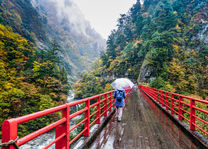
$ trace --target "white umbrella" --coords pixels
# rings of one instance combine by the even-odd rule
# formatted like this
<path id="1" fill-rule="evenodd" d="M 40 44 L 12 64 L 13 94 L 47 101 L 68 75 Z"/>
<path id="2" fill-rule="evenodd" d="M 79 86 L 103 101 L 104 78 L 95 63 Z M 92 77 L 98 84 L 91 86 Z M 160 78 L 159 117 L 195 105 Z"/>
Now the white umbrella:
<path id="1" fill-rule="evenodd" d="M 126 78 L 119 78 L 115 80 L 111 83 L 111 86 L 115 89 L 123 89 L 132 88 L 134 86 L 133 82 Z"/>

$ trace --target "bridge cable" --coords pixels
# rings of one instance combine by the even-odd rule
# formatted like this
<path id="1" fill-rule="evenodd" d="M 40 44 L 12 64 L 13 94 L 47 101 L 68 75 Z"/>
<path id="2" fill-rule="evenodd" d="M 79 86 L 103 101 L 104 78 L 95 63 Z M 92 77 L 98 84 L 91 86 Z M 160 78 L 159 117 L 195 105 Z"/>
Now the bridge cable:
<path id="1" fill-rule="evenodd" d="M 0 142 L 0 147 L 6 147 L 12 145 L 17 149 L 19 149 L 19 147 L 16 142 L 19 138 L 17 135 L 17 138 L 14 140 L 10 140 L 9 142 L 1 143 Z"/>

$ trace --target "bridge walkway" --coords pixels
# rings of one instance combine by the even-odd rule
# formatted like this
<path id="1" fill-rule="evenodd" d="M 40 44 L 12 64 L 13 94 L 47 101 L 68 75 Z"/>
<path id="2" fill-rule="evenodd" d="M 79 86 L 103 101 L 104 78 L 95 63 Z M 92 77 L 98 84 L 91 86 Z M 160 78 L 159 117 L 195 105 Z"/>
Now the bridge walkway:
<path id="1" fill-rule="evenodd" d="M 133 91 L 123 112 L 122 122 L 117 122 L 114 115 L 113 117 L 93 143 L 90 148 L 93 149 L 197 149 L 197 147 L 167 116 L 144 94 L 138 91 Z"/>

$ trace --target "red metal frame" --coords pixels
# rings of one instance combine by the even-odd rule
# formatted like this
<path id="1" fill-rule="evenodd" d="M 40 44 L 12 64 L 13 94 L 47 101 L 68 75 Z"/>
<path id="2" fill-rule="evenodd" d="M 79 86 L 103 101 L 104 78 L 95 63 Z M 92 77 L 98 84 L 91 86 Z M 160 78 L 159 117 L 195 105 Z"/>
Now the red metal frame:
<path id="1" fill-rule="evenodd" d="M 55 112 L 62 111 L 62 117 L 61 119 L 30 134 L 21 138 L 16 141 L 17 145 L 20 146 L 24 144 L 50 130 L 55 128 L 55 139 L 51 143 L 44 147 L 44 149 L 48 149 L 51 145 L 55 144 L 56 149 L 69 149 L 69 146 L 77 139 L 82 135 L 87 136 L 91 135 L 90 134 L 90 126 L 92 126 L 95 122 L 99 125 L 101 117 L 102 116 L 106 117 L 108 115 L 108 111 L 112 111 L 112 107 L 115 108 L 113 104 L 115 100 L 113 97 L 114 91 L 110 91 L 105 93 L 73 102 L 49 109 L 42 111 L 34 113 L 20 117 L 7 120 L 4 121 L 2 125 L 2 143 L 7 142 L 11 140 L 15 140 L 17 137 L 18 125 L 27 122 L 41 117 Z M 85 117 L 84 120 L 83 120 L 72 128 L 70 128 L 70 120 L 75 117 L 81 114 L 84 113 Z M 71 140 L 70 139 L 70 132 L 71 132 L 83 123 L 84 123 L 84 128 L 81 133 L 79 133 L 76 137 Z M 72 114 L 70 114 L 70 107 L 72 107 L 83 103 L 85 103 L 85 108 L 78 111 Z M 14 149 L 16 148 L 12 145 L 11 145 L 7 147 L 2 147 L 2 149 Z M 130 89 L 126 89 L 127 96 L 126 101 L 129 96 L 131 92 L 131 90 Z M 96 119 L 92 122 L 90 124 L 90 118 L 96 114 Z M 95 112 L 91 114 L 90 113 L 90 109 L 95 107 L 96 106 L 97 107 Z M 90 101 L 94 99 L 98 100 L 97 101 L 97 102 L 91 105 L 90 106 Z M 100 104 L 104 104 L 103 108 Z M 103 112 L 102 111 L 101 113 L 102 109 L 104 109 Z"/>
<path id="2" fill-rule="evenodd" d="M 149 87 L 145 86 L 139 85 L 139 89 L 141 89 L 153 99 L 163 107 L 165 106 L 166 111 L 170 111 L 171 115 L 177 114 L 179 121 L 181 121 L 185 120 L 189 123 L 190 127 L 190 131 L 191 130 L 195 131 L 196 129 L 197 128 L 206 135 L 208 135 L 208 132 L 196 124 L 196 119 L 197 119 L 202 123 L 205 125 L 208 125 L 208 122 L 204 119 L 197 116 L 196 116 L 195 112 L 198 111 L 199 111 L 205 114 L 206 116 L 208 113 L 208 111 L 200 108 L 195 105 L 196 102 L 206 104 L 208 107 L 208 101 L 204 100 L 201 100 L 178 94 L 165 91 Z M 183 116 L 183 113 L 187 113 L 189 116 L 189 118 Z M 191 110 L 190 111 L 190 112 L 185 109 L 185 107 Z"/>

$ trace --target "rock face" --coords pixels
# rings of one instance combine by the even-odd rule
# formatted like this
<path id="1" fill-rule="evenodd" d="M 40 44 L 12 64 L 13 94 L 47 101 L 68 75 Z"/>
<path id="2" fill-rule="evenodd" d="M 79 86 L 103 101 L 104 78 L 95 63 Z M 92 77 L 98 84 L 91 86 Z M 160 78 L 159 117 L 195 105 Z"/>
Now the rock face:
<path id="1" fill-rule="evenodd" d="M 45 18 L 46 31 L 47 35 L 51 40 L 55 40 L 61 45 L 62 51 L 60 54 L 60 57 L 64 63 L 66 68 L 71 69 L 73 74 L 77 74 L 84 70 L 87 70 L 91 65 L 94 60 L 99 56 L 100 52 L 104 50 L 106 45 L 105 44 L 105 40 L 90 26 L 89 22 L 85 20 L 84 16 L 76 5 L 70 0 L 32 0 L 32 5 L 38 12 L 42 18 Z"/>
<path id="2" fill-rule="evenodd" d="M 202 19 L 203 25 L 203 29 L 198 33 L 197 38 L 204 42 L 208 47 L 208 23 L 207 22 L 205 23 Z"/>
<path id="3" fill-rule="evenodd" d="M 153 71 L 152 67 L 149 65 L 145 65 L 141 71 L 140 80 L 142 82 L 144 82 L 149 83 L 155 79 L 155 77 L 151 77 L 151 75 Z"/>

